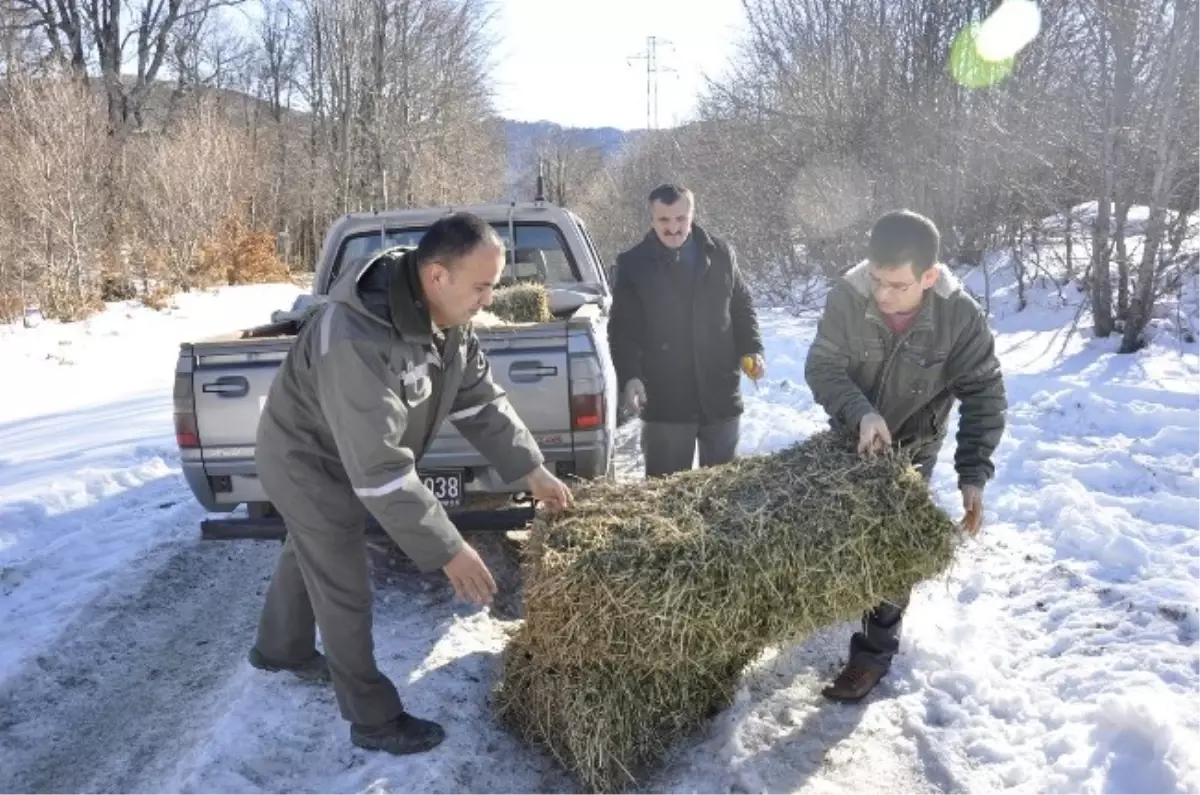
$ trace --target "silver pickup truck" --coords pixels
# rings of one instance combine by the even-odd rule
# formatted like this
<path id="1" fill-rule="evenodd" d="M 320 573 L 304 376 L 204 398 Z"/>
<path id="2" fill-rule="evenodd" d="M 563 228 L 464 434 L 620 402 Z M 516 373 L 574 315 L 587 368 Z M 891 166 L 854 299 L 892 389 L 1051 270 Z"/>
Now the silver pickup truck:
<path id="1" fill-rule="evenodd" d="M 538 324 L 494 325 L 476 329 L 496 379 L 541 446 L 547 464 L 559 477 L 589 479 L 612 476 L 617 407 L 615 374 L 607 346 L 606 322 L 611 295 L 607 276 L 582 220 L 568 210 L 542 201 L 349 214 L 334 223 L 327 233 L 315 272 L 312 293 L 300 296 L 290 310 L 264 311 L 264 326 L 180 345 L 174 385 L 174 420 L 184 477 L 198 500 L 212 515 L 201 524 L 204 539 L 282 538 L 286 531 L 256 478 L 254 450 L 258 419 L 271 383 L 309 306 L 322 301 L 341 270 L 388 247 L 414 245 L 437 218 L 456 210 L 469 210 L 492 224 L 505 243 L 510 258 L 501 282 L 534 279 L 546 284 L 555 320 Z M 518 485 L 502 482 L 494 468 L 447 422 L 418 464 L 418 473 L 462 529 L 504 529 L 519 526 L 532 517 L 532 507 Z M 245 504 L 245 516 L 233 513 Z"/>

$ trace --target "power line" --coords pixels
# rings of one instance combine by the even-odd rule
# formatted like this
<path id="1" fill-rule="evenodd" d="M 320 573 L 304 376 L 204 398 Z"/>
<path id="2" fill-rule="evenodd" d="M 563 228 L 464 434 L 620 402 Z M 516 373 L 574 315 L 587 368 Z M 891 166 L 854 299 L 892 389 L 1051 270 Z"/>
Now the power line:
<path id="1" fill-rule="evenodd" d="M 659 58 L 659 46 L 665 46 L 674 49 L 674 45 L 670 41 L 663 38 L 651 35 L 647 37 L 646 51 L 627 57 L 627 64 L 632 64 L 633 61 L 642 60 L 646 61 L 646 73 L 647 129 L 658 129 L 658 74 L 665 72 L 676 72 L 674 68 L 661 65 Z"/>

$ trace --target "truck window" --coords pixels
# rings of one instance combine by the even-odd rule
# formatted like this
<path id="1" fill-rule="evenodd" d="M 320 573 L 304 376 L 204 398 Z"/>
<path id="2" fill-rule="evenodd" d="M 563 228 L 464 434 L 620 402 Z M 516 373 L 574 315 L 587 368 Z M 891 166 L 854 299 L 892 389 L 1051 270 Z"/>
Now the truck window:
<path id="1" fill-rule="evenodd" d="M 508 260 L 501 283 L 523 280 L 549 284 L 580 283 L 578 268 L 559 230 L 554 225 L 533 223 L 514 223 L 515 245 L 511 239 L 508 224 L 503 221 L 491 224 L 507 248 Z M 385 248 L 400 246 L 416 247 L 426 230 L 422 228 L 375 230 L 345 237 L 332 268 L 328 284 L 332 284 L 343 269 L 354 266 Z"/>
<path id="2" fill-rule="evenodd" d="M 608 270 L 605 266 L 603 260 L 582 220 L 577 220 L 576 225 L 591 255 L 596 263 L 600 279 L 610 290 L 612 285 Z"/>

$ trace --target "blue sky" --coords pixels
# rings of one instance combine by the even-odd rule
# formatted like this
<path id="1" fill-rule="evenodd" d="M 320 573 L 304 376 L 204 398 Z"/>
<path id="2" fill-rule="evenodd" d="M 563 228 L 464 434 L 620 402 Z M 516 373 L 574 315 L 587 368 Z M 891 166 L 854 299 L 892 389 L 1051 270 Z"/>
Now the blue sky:
<path id="1" fill-rule="evenodd" d="M 659 75 L 658 126 L 665 127 L 685 121 L 694 114 L 696 96 L 703 86 L 703 75 L 718 76 L 727 64 L 743 29 L 743 10 L 739 0 L 496 0 L 496 30 L 499 46 L 492 56 L 495 65 L 495 105 L 501 116 L 524 121 L 550 120 L 565 126 L 639 128 L 646 126 L 646 78 L 644 61 L 627 62 L 628 57 L 645 51 L 647 35 L 668 39 L 672 46 L 660 46 L 660 64 L 678 70 Z"/>

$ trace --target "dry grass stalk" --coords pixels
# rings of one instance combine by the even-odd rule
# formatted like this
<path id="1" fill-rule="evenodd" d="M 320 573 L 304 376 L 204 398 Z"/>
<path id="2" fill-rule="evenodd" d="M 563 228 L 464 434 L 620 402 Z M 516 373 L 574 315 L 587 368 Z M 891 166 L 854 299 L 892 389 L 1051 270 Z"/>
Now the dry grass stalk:
<path id="1" fill-rule="evenodd" d="M 774 455 L 743 458 L 725 466 L 687 472 L 637 485 L 597 482 L 578 488 L 576 507 L 560 518 L 537 520 L 523 555 L 525 620 L 505 656 L 504 677 L 496 696 L 499 718 L 531 742 L 546 747 L 593 791 L 616 791 L 636 783 L 637 771 L 656 760 L 666 748 L 728 702 L 744 667 L 768 647 L 797 641 L 817 629 L 857 617 L 863 611 L 945 570 L 954 556 L 957 526 L 933 502 L 924 482 L 902 454 L 863 460 L 854 451 L 854 440 L 828 430 Z"/>

